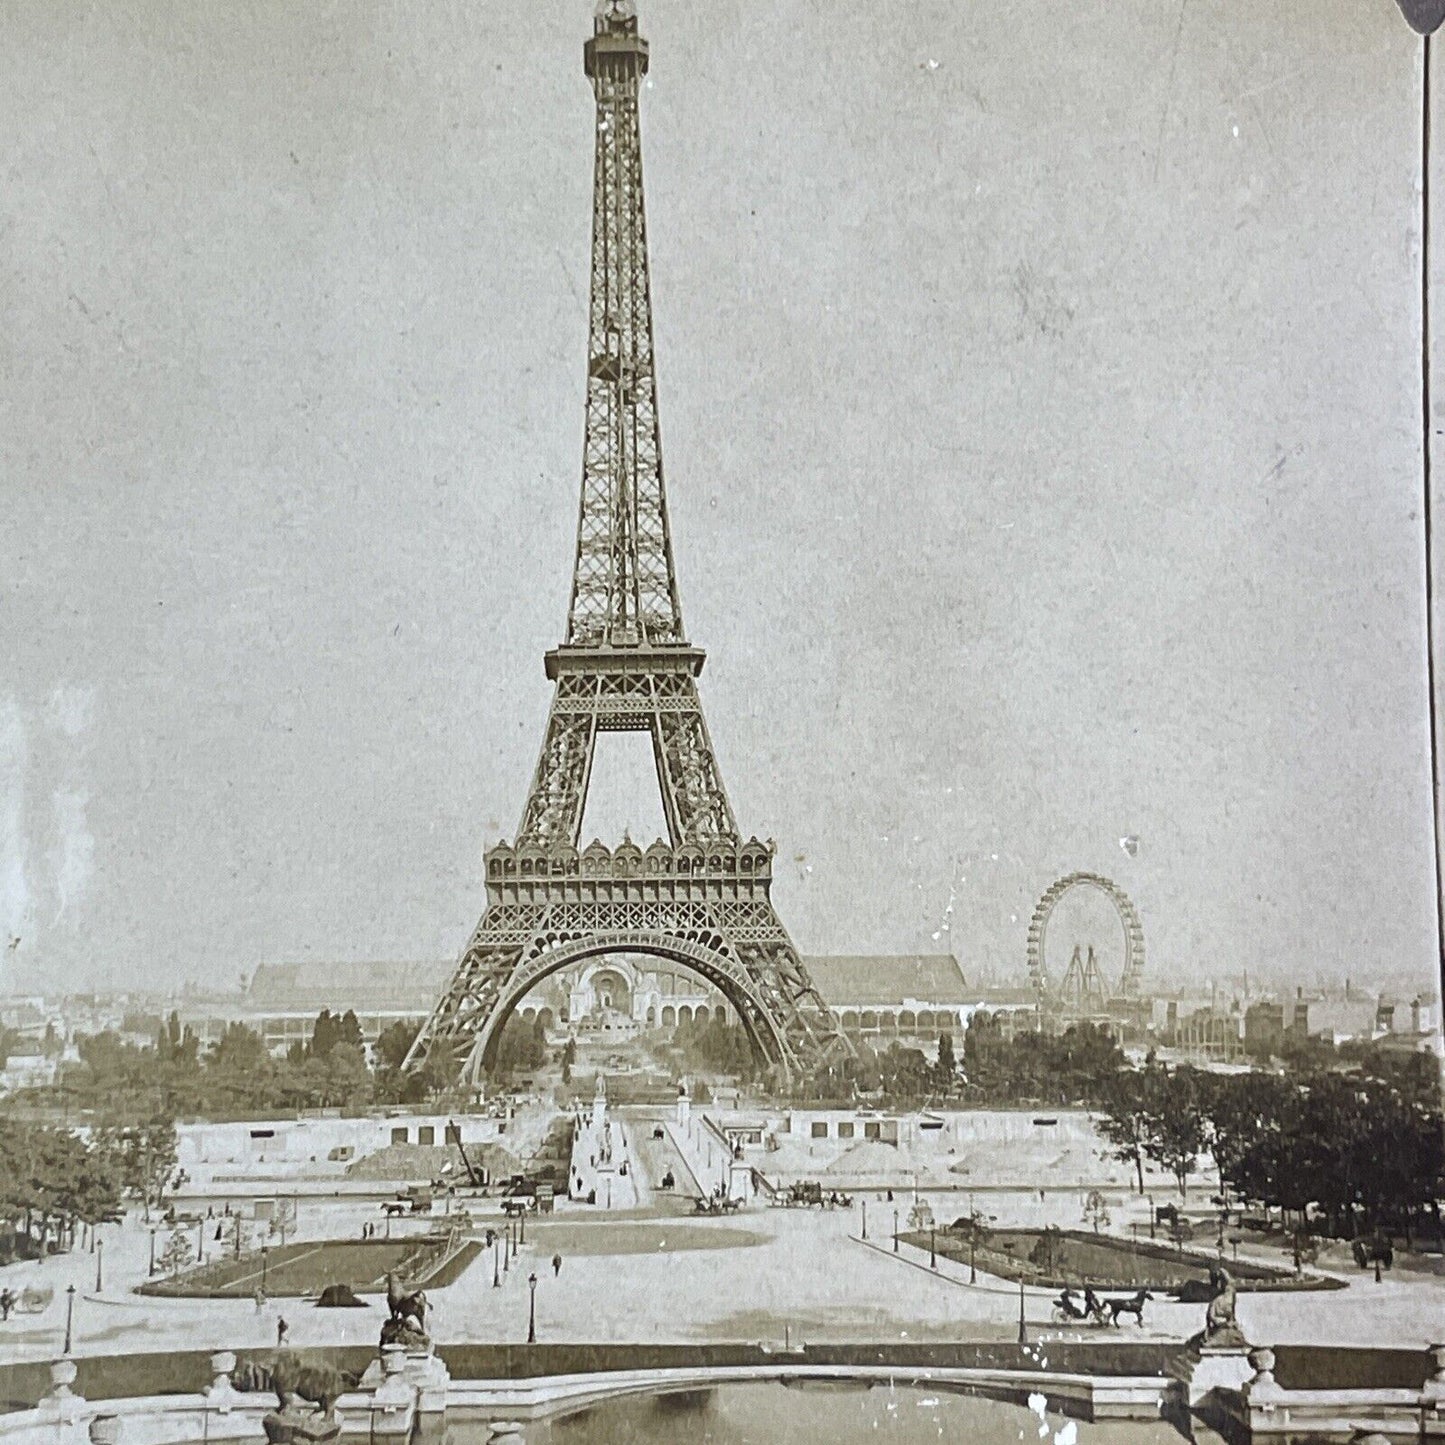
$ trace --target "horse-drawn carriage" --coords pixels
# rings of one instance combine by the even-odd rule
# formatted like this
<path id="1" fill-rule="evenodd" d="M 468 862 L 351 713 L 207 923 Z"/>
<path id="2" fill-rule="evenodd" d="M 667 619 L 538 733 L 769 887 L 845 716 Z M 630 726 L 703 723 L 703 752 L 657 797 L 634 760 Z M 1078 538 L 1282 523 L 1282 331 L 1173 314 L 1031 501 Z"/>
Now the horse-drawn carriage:
<path id="1" fill-rule="evenodd" d="M 717 1194 L 710 1196 L 695 1196 L 694 1201 L 694 1212 L 698 1214 L 711 1215 L 725 1215 L 737 1212 L 741 1207 L 741 1200 Z"/>
<path id="2" fill-rule="evenodd" d="M 825 1201 L 820 1182 L 803 1180 L 792 1183 L 780 1197 L 780 1202 L 787 1207 L 808 1207 L 812 1206 L 825 1207 Z"/>
<path id="3" fill-rule="evenodd" d="M 1052 1321 L 1061 1324 L 1076 1323 L 1098 1326 L 1118 1327 L 1122 1316 L 1133 1315 L 1138 1325 L 1143 1327 L 1144 1304 L 1154 1296 L 1146 1289 L 1140 1289 L 1130 1296 L 1097 1296 L 1091 1286 L 1085 1286 L 1082 1299 L 1078 1298 L 1072 1288 L 1066 1287 L 1052 1305 Z"/>

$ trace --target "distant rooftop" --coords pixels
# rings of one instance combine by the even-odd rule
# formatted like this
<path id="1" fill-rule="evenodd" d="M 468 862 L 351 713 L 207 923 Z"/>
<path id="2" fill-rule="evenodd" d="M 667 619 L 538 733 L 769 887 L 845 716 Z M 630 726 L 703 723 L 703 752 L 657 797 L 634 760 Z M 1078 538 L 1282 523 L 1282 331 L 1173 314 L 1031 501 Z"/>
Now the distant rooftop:
<path id="1" fill-rule="evenodd" d="M 851 956 L 810 956 L 803 960 L 816 987 L 827 1003 L 834 1006 L 894 1005 L 908 999 L 937 1004 L 961 1004 L 974 1000 L 957 959 L 951 954 Z"/>
<path id="2" fill-rule="evenodd" d="M 372 962 L 346 963 L 330 961 L 265 964 L 256 968 L 245 996 L 246 1005 L 254 1010 L 342 1009 L 426 1012 L 446 985 L 456 965 L 453 960 L 421 962 Z M 960 1004 L 976 1000 L 976 993 L 970 993 L 958 961 L 950 954 L 917 955 L 808 957 L 804 961 L 825 1002 L 839 1007 L 896 1004 L 908 999 L 937 1004 Z M 668 968 L 664 960 L 657 960 L 659 968 Z"/>

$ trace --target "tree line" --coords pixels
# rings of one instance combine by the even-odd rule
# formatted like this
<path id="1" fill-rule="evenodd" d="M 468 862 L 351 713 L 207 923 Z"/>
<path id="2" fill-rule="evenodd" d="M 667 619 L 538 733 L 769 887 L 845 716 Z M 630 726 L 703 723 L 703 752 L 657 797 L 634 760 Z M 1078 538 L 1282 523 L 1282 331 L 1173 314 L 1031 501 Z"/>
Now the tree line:
<path id="1" fill-rule="evenodd" d="M 1106 1088 L 1097 1121 L 1116 1158 L 1133 1164 L 1141 1192 L 1145 1159 L 1169 1171 L 1183 1197 L 1202 1156 L 1213 1159 L 1223 1188 L 1243 1205 L 1278 1210 L 1335 1237 L 1353 1238 L 1372 1230 L 1399 1231 L 1408 1243 L 1428 1216 L 1436 1239 L 1440 1239 L 1440 1200 L 1445 1191 L 1445 1126 L 1442 1122 L 1438 1065 L 1430 1055 L 1365 1051 L 1353 1066 L 1294 1074 L 1262 1071 L 1222 1074 L 1182 1066 L 1170 1069 L 1151 1057 L 1141 1068 L 1120 1070 Z"/>
<path id="2" fill-rule="evenodd" d="M 13 1117 L 0 1117 L 0 1261 L 18 1255 L 40 1255 L 57 1246 L 72 1247 L 79 1229 L 93 1226 L 116 1214 L 128 1200 L 138 1200 L 147 1211 L 161 1205 L 177 1161 L 177 1142 L 174 1121 L 161 1117 L 133 1121 L 107 1117 L 82 1133 L 62 1126 L 32 1123 Z"/>

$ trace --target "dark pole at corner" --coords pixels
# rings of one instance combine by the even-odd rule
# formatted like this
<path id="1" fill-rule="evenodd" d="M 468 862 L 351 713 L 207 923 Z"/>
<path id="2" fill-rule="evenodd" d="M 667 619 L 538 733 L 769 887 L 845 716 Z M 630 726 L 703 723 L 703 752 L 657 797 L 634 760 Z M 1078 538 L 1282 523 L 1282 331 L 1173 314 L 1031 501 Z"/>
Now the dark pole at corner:
<path id="1" fill-rule="evenodd" d="M 69 1356 L 72 1351 L 72 1330 L 74 1297 L 76 1292 L 74 1284 L 67 1286 L 67 1302 L 66 1323 L 63 1350 L 64 1355 Z"/>
<path id="2" fill-rule="evenodd" d="M 1018 1343 L 1022 1345 L 1028 1343 L 1027 1326 L 1025 1312 L 1025 1297 L 1024 1282 L 1021 1276 L 1019 1283 L 1019 1310 Z"/>
<path id="3" fill-rule="evenodd" d="M 1440 721 L 1437 706 L 1437 636 L 1434 624 L 1434 548 L 1432 503 L 1433 469 L 1432 337 L 1430 299 L 1431 236 L 1432 62 L 1432 36 L 1428 33 L 1423 36 L 1421 116 L 1421 305 L 1422 505 L 1424 560 L 1427 706 L 1429 710 L 1432 794 L 1434 806 L 1437 944 L 1445 939 L 1445 819 L 1441 812 L 1441 791 Z"/>
<path id="4" fill-rule="evenodd" d="M 535 1308 L 535 1299 L 538 1280 L 536 1273 L 532 1272 L 529 1276 L 529 1286 L 530 1290 L 529 1311 L 528 1343 L 533 1345 L 536 1341 Z"/>

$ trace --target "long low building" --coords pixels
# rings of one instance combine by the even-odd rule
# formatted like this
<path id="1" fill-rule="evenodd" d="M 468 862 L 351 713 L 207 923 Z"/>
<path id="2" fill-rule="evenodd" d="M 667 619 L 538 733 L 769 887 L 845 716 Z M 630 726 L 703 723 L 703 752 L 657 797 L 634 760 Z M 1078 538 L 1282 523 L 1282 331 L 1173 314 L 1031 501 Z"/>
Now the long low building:
<path id="1" fill-rule="evenodd" d="M 354 1011 L 368 1044 L 397 1020 L 418 1020 L 428 1013 L 453 973 L 453 961 L 278 963 L 258 966 L 244 992 L 208 998 L 192 997 L 182 1004 L 180 1016 L 207 1043 L 219 1037 L 231 1021 L 257 1030 L 274 1053 L 309 1039 L 318 1013 Z M 960 1037 L 974 1011 L 995 1006 L 984 991 L 970 989 L 956 957 L 945 955 L 811 956 L 803 961 L 843 1031 L 860 1042 L 881 1046 L 896 1040 L 936 1041 L 944 1033 Z M 519 1007 L 524 1018 L 540 1017 L 545 1026 L 620 1037 L 688 1022 L 733 1021 L 736 1015 L 725 997 L 696 975 L 647 957 L 610 955 L 573 965 L 539 984 Z"/>

